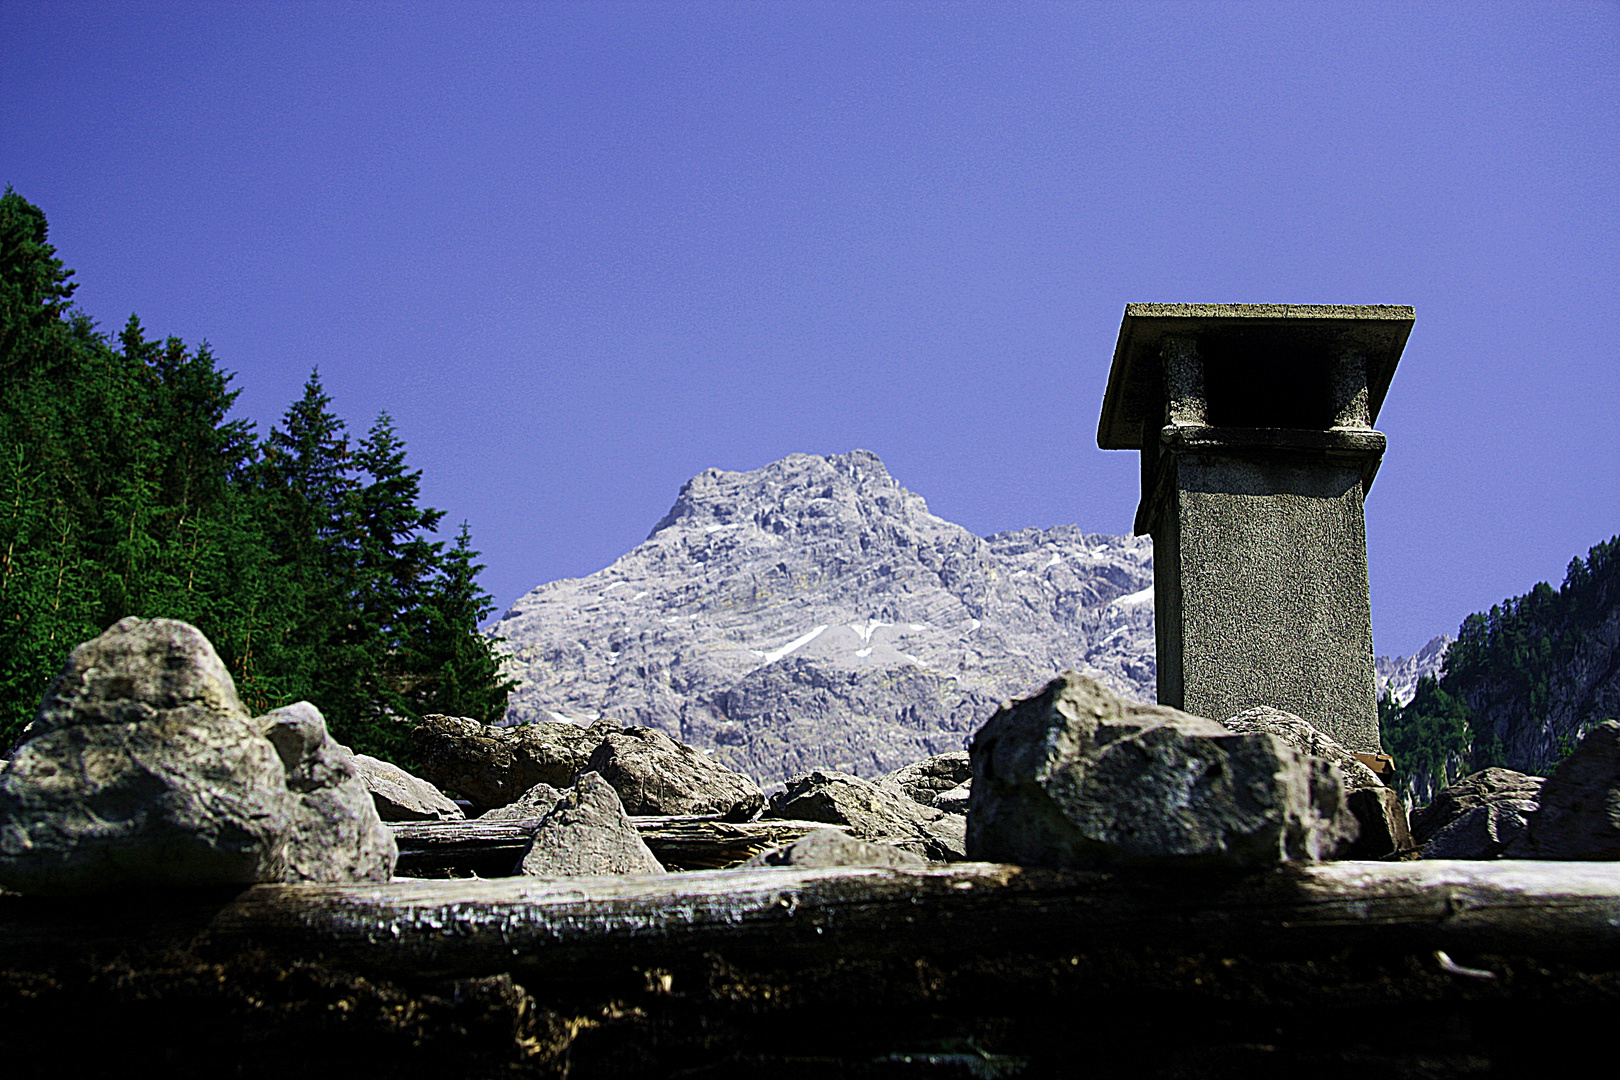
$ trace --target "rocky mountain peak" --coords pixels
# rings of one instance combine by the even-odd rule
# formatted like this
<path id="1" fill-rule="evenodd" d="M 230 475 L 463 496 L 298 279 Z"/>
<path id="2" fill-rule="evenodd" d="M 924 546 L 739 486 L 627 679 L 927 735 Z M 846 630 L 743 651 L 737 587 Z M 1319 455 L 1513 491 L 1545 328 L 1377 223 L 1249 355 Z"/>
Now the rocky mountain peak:
<path id="1" fill-rule="evenodd" d="M 1377 689 L 1380 696 L 1389 693 L 1397 705 L 1405 706 L 1413 699 L 1419 679 L 1426 676 L 1438 679 L 1442 673 L 1446 654 L 1454 639 L 1448 635 L 1438 635 L 1411 656 L 1399 657 L 1380 656 L 1375 659 L 1375 673 Z"/>
<path id="2" fill-rule="evenodd" d="M 811 538 L 843 537 L 851 530 L 884 526 L 911 531 L 948 524 L 930 514 L 923 499 L 897 484 L 876 454 L 858 449 L 842 455 L 819 456 L 799 453 L 750 472 L 731 472 L 710 468 L 684 484 L 673 507 L 653 528 L 648 540 L 671 528 L 702 529 L 708 532 L 750 526 L 790 542 Z"/>
<path id="3" fill-rule="evenodd" d="M 492 630 L 507 640 L 511 671 L 518 680 L 507 721 L 612 718 L 660 729 L 767 783 L 816 768 L 873 776 L 960 744 L 1003 698 L 1026 693 L 1065 668 L 1075 668 L 1132 697 L 1152 699 L 1154 679 L 1150 540 L 1083 533 L 1073 526 L 1022 530 L 983 539 L 930 513 L 924 500 L 896 482 L 875 453 L 859 450 L 832 456 L 796 454 L 747 473 L 710 469 L 690 479 L 646 541 L 595 575 L 544 584 L 520 599 Z"/>

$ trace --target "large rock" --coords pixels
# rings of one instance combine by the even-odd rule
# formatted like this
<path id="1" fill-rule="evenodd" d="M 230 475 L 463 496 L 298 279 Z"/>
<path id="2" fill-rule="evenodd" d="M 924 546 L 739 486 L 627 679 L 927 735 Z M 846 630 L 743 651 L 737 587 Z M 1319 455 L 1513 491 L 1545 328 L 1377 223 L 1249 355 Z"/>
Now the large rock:
<path id="1" fill-rule="evenodd" d="M 1268 734 L 1276 736 L 1302 753 L 1327 760 L 1337 766 L 1348 791 L 1380 788 L 1385 786 L 1375 773 L 1346 747 L 1299 716 L 1269 706 L 1257 706 L 1224 720 L 1221 726 L 1236 734 Z"/>
<path id="2" fill-rule="evenodd" d="M 816 829 L 789 844 L 763 851 L 741 865 L 748 867 L 785 867 L 808 868 L 853 867 L 916 867 L 926 865 L 926 860 L 911 852 L 888 844 L 872 843 L 852 837 L 837 829 Z"/>
<path id="3" fill-rule="evenodd" d="M 370 792 L 379 817 L 387 822 L 410 822 L 463 820 L 465 815 L 461 807 L 447 797 L 433 785 L 392 763 L 367 755 L 355 754 L 354 762 L 362 780 Z"/>
<path id="4" fill-rule="evenodd" d="M 585 772 L 540 823 L 520 859 L 517 869 L 518 874 L 545 877 L 566 877 L 611 874 L 661 874 L 665 871 L 632 824 L 612 786 L 594 772 Z"/>
<path id="5" fill-rule="evenodd" d="M 971 802 L 971 778 L 955 787 L 939 793 L 933 798 L 932 807 L 948 813 L 965 815 Z"/>
<path id="6" fill-rule="evenodd" d="M 388 882 L 398 853 L 394 836 L 381 820 L 372 797 L 355 764 L 352 751 L 330 738 L 323 715 L 309 702 L 298 702 L 252 720 L 253 725 L 276 749 L 285 769 L 285 783 L 292 802 L 284 881 L 330 883 Z"/>
<path id="7" fill-rule="evenodd" d="M 1442 790 L 1430 804 L 1412 813 L 1412 836 L 1425 858 L 1448 859 L 1487 859 L 1501 857 L 1529 857 L 1530 849 L 1526 843 L 1527 822 L 1539 804 L 1545 778 L 1493 767 L 1465 776 Z"/>
<path id="8" fill-rule="evenodd" d="M 513 802 L 480 815 L 478 820 L 482 822 L 507 822 L 539 820 L 551 811 L 563 796 L 563 792 L 547 784 L 536 785 Z"/>
<path id="9" fill-rule="evenodd" d="M 956 750 L 937 755 L 902 767 L 881 777 L 878 782 L 885 785 L 896 787 L 909 798 L 923 806 L 934 807 L 938 796 L 961 786 L 971 779 L 971 761 L 966 750 Z"/>
<path id="10" fill-rule="evenodd" d="M 1346 857 L 1354 859 L 1374 859 L 1414 850 L 1416 846 L 1412 839 L 1405 805 L 1397 792 L 1389 787 L 1367 787 L 1347 792 L 1347 805 L 1358 823 L 1359 835 L 1346 853 Z"/>
<path id="11" fill-rule="evenodd" d="M 1395 792 L 1385 786 L 1377 774 L 1343 745 L 1299 716 L 1269 706 L 1257 706 L 1224 720 L 1222 726 L 1237 734 L 1271 734 L 1305 754 L 1324 759 L 1337 766 L 1346 786 L 1348 807 L 1358 823 L 1359 837 L 1345 854 L 1352 858 L 1373 859 L 1413 847 L 1404 805 Z"/>
<path id="12" fill-rule="evenodd" d="M 628 813 L 642 815 L 721 814 L 726 820 L 747 821 L 756 816 L 766 801 L 759 787 L 749 778 L 717 764 L 699 752 L 654 729 L 634 726 L 605 735 L 585 767 L 601 775 L 616 790 Z"/>
<path id="13" fill-rule="evenodd" d="M 1331 762 L 1302 753 L 1272 734 L 1234 734 L 1215 722 L 1163 706 L 1130 704 L 1089 678 L 1068 671 L 1031 698 L 1004 706 L 975 735 L 971 748 L 973 775 L 967 834 L 968 858 L 1065 868 L 1088 868 L 1120 865 L 1259 867 L 1288 860 L 1332 858 L 1354 839 L 1357 826 L 1346 805 L 1343 779 Z"/>
<path id="14" fill-rule="evenodd" d="M 858 839 L 889 844 L 933 861 L 955 861 L 966 857 L 964 817 L 923 806 L 902 794 L 896 787 L 882 785 L 848 774 L 814 772 L 788 781 L 785 790 L 772 797 L 769 816 L 847 826 L 851 835 Z"/>
<path id="15" fill-rule="evenodd" d="M 236 884 L 279 880 L 287 870 L 287 841 L 299 808 L 288 792 L 285 767 L 274 746 L 256 730 L 237 697 L 233 681 L 206 638 L 193 627 L 176 621 L 127 618 L 75 650 L 47 692 L 13 759 L 0 777 L 0 884 L 19 891 L 62 894 L 134 886 Z"/>
<path id="16" fill-rule="evenodd" d="M 543 783 L 559 788 L 569 787 L 607 733 L 620 727 L 615 721 L 599 721 L 586 728 L 567 722 L 546 721 L 509 727 L 494 727 L 469 719 L 429 713 L 412 732 L 412 743 L 425 778 L 444 790 L 455 792 L 483 811 L 513 802 L 536 784 Z"/>
<path id="17" fill-rule="evenodd" d="M 1606 861 L 1620 859 L 1620 722 L 1610 720 L 1589 730 L 1569 756 L 1557 767 L 1541 788 L 1539 808 L 1528 818 L 1528 838 L 1538 858 Z"/>
<path id="18" fill-rule="evenodd" d="M 348 749 L 331 740 L 319 711 L 305 702 L 250 720 L 238 699 L 233 681 L 203 634 L 181 621 L 128 618 L 76 649 L 44 698 L 13 763 L 0 777 L 0 882 L 29 893 L 71 893 L 131 886 L 234 884 L 268 881 L 344 883 L 389 881 L 397 851 L 392 834 L 382 823 Z"/>

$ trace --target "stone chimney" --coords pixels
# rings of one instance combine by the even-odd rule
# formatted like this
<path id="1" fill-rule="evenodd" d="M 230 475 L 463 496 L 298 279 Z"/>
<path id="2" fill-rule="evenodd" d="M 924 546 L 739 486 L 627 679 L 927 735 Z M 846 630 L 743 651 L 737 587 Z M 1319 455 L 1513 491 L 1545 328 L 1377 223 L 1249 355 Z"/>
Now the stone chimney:
<path id="1" fill-rule="evenodd" d="M 1355 752 L 1379 752 L 1363 502 L 1385 449 L 1385 436 L 1372 428 L 1415 318 L 1410 306 L 1129 304 L 1125 310 L 1101 415 L 1098 446 L 1141 451 L 1142 493 L 1134 530 L 1154 537 L 1158 701 L 1217 721 L 1260 704 L 1299 715 Z"/>

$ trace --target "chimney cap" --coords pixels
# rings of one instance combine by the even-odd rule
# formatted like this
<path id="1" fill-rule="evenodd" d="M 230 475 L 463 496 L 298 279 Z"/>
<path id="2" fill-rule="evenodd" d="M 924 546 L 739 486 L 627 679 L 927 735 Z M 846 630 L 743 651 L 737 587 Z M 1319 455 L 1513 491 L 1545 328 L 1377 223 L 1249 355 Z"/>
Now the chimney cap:
<path id="1" fill-rule="evenodd" d="M 1353 345 L 1363 351 L 1367 359 L 1369 422 L 1375 420 L 1415 319 L 1415 308 L 1405 305 L 1170 304 L 1133 303 L 1126 306 L 1108 380 L 1098 431 L 1098 446 L 1104 449 L 1142 449 L 1145 424 L 1151 416 L 1156 430 L 1163 403 L 1157 398 L 1159 346 L 1164 337 L 1174 335 L 1199 336 L 1254 333 L 1273 339 L 1285 337 L 1320 343 L 1325 339 L 1338 346 Z"/>

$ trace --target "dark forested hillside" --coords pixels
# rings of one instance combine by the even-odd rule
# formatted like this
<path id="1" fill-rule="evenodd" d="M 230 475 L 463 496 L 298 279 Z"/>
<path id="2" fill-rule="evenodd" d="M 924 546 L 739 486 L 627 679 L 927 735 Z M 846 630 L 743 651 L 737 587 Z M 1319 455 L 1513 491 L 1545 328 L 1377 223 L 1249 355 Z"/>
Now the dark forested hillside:
<path id="1" fill-rule="evenodd" d="M 178 339 L 151 340 L 133 315 L 115 341 L 103 336 L 71 303 L 72 277 L 48 242 L 45 214 L 8 189 L 0 202 L 0 752 L 15 739 L 70 649 L 126 615 L 184 619 L 206 632 L 233 673 L 245 705 L 257 712 L 305 698 L 321 707 L 337 736 L 360 750 L 398 758 L 405 749 L 395 718 L 440 710 L 494 721 L 504 710 L 507 687 L 478 624 L 491 610 L 465 526 L 451 550 L 432 538 L 443 514 L 419 505 L 420 482 L 386 413 L 353 446 L 316 373 L 265 440 L 229 414 L 236 392 L 205 344 L 190 348 Z"/>
<path id="2" fill-rule="evenodd" d="M 1475 767 L 1497 765 L 1540 773 L 1563 757 L 1589 726 L 1620 715 L 1620 539 L 1619 535 L 1592 548 L 1586 560 L 1573 559 L 1561 588 L 1555 591 L 1544 582 L 1528 593 L 1465 620 L 1447 657 L 1446 680 L 1469 707 Z"/>
<path id="3" fill-rule="evenodd" d="M 1586 559 L 1574 558 L 1559 590 L 1541 582 L 1528 593 L 1466 618 L 1449 650 L 1440 680 L 1424 679 L 1411 703 L 1399 709 L 1386 700 L 1381 707 L 1385 745 L 1410 779 L 1418 802 L 1463 772 L 1494 765 L 1545 775 L 1595 723 L 1620 716 L 1620 536 L 1592 547 Z"/>

